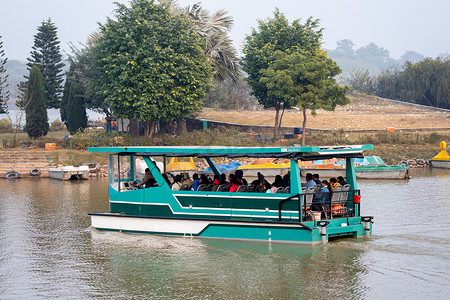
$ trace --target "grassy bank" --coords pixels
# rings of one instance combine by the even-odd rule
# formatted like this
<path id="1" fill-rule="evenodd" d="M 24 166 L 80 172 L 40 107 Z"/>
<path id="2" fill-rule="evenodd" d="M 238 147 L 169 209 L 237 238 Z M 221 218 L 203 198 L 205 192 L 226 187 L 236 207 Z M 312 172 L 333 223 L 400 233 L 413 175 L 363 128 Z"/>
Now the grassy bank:
<path id="1" fill-rule="evenodd" d="M 30 148 L 39 149 L 44 149 L 45 143 L 56 143 L 57 150 L 47 151 L 55 164 L 78 165 L 86 161 L 97 161 L 103 164 L 107 163 L 106 156 L 87 152 L 87 147 L 122 145 L 148 146 L 153 145 L 177 146 L 190 145 L 208 146 L 212 145 L 233 146 L 294 146 L 301 142 L 295 139 L 271 141 L 271 135 L 261 136 L 262 140 L 250 139 L 248 134 L 232 128 L 219 128 L 191 132 L 184 136 L 158 135 L 152 139 L 141 137 L 135 137 L 127 135 L 107 135 L 103 133 L 85 133 L 75 135 L 70 141 L 62 139 L 67 132 L 52 132 L 47 136 L 34 140 L 22 139 L 24 134 L 20 134 L 19 140 Z M 428 132 L 399 132 L 389 133 L 385 132 L 373 133 L 347 133 L 341 130 L 337 130 L 333 132 L 307 134 L 307 146 L 323 145 L 374 144 L 374 150 L 368 151 L 365 155 L 378 155 L 389 164 L 395 164 L 401 161 L 416 158 L 429 159 L 437 154 L 439 142 L 443 140 L 450 142 L 450 131 Z M 6 139 L 11 138 L 10 134 L 0 134 L 0 139 Z"/>

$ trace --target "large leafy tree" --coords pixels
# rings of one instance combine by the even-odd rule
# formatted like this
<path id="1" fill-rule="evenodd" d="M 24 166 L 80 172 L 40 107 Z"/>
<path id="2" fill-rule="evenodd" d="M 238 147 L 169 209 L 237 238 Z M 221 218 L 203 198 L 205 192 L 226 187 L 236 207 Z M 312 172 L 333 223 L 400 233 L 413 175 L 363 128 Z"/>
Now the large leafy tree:
<path id="1" fill-rule="evenodd" d="M 49 129 L 47 110 L 45 104 L 45 94 L 43 80 L 40 70 L 39 66 L 33 66 L 30 71 L 27 90 L 26 95 L 26 105 L 25 109 L 26 117 L 26 122 L 25 129 L 28 134 L 29 138 L 37 138 L 46 135 Z"/>
<path id="2" fill-rule="evenodd" d="M 242 64 L 243 70 L 249 75 L 246 79 L 253 91 L 254 95 L 265 108 L 275 108 L 276 113 L 275 117 L 274 136 L 276 137 L 280 128 L 284 109 L 290 107 L 290 101 L 273 93 L 269 93 L 268 85 L 260 80 L 264 75 L 261 71 L 268 68 L 270 64 L 277 59 L 275 53 L 278 51 L 288 54 L 312 51 L 319 49 L 322 36 L 322 29 L 318 28 L 319 24 L 317 20 L 310 18 L 303 25 L 299 19 L 290 23 L 286 17 L 276 9 L 274 13 L 274 17 L 258 21 L 258 29 L 253 29 L 251 34 L 246 37 L 246 41 L 244 47 L 244 56 L 242 60 Z"/>
<path id="3" fill-rule="evenodd" d="M 342 72 L 334 61 L 330 59 L 324 51 L 319 49 L 311 51 L 288 53 L 281 51 L 276 51 L 274 60 L 267 69 L 261 70 L 262 76 L 260 82 L 266 85 L 269 97 L 280 99 L 299 108 L 303 114 L 303 125 L 302 146 L 305 142 L 307 116 L 306 111 L 310 109 L 314 116 L 317 109 L 323 109 L 329 111 L 333 111 L 337 105 L 347 105 L 349 102 L 345 95 L 349 88 L 345 86 L 341 87 L 336 81 L 335 76 Z"/>
<path id="4" fill-rule="evenodd" d="M 71 72 L 76 76 L 80 90 L 84 93 L 84 101 L 87 108 L 100 112 L 107 113 L 110 109 L 107 102 L 105 102 L 105 96 L 102 91 L 102 85 L 101 78 L 102 71 L 96 63 L 95 65 L 94 57 L 95 45 L 100 37 L 99 32 L 95 32 L 90 35 L 84 48 L 80 49 L 76 48 L 74 45 L 70 45 L 71 47 L 72 55 L 69 55 L 68 60 L 70 63 Z M 61 101 L 64 102 L 64 97 Z"/>
<path id="5" fill-rule="evenodd" d="M 94 61 L 101 68 L 102 92 L 117 117 L 136 118 L 146 123 L 146 135 L 151 137 L 157 122 L 161 120 L 169 121 L 190 115 L 198 111 L 201 106 L 201 100 L 205 95 L 210 84 L 212 75 L 212 65 L 207 59 L 202 48 L 202 41 L 198 35 L 192 28 L 191 22 L 185 15 L 172 15 L 166 6 L 146 0 L 132 0 L 129 7 L 119 4 L 116 10 L 116 19 L 109 18 L 105 24 L 100 27 L 100 37 L 97 42 L 94 51 Z"/>
<path id="6" fill-rule="evenodd" d="M 1 40 L 2 37 L 0 35 L 0 113 L 5 113 L 7 110 L 6 106 L 9 98 L 9 92 L 7 88 L 9 84 L 7 82 L 8 74 L 6 74 L 6 70 L 5 66 L 7 62 L 8 59 L 5 57 L 5 53 L 3 49 L 3 43 Z"/>
<path id="7" fill-rule="evenodd" d="M 60 108 L 63 77 L 62 69 L 64 65 L 60 51 L 59 41 L 57 35 L 57 28 L 50 18 L 48 20 L 44 20 L 37 29 L 37 33 L 34 37 L 34 45 L 31 52 L 31 58 L 28 58 L 28 62 L 27 65 L 29 70 L 35 65 L 39 66 L 44 82 L 46 105 L 49 108 Z"/>

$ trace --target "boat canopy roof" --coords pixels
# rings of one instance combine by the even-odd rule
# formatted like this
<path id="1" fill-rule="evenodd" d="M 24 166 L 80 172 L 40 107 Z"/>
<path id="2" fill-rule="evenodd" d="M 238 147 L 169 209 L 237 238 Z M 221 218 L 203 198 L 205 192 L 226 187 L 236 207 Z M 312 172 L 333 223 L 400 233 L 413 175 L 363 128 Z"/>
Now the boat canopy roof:
<path id="1" fill-rule="evenodd" d="M 201 158 L 218 157 L 222 157 L 237 158 L 241 157 L 262 158 L 279 158 L 304 160 L 311 160 L 337 158 L 363 158 L 363 150 L 369 150 L 373 149 L 373 145 L 347 145 L 345 146 L 325 146 L 291 147 L 237 147 L 215 146 L 147 146 L 113 147 L 90 147 L 87 151 L 109 154 L 127 155 L 148 156 L 181 157 L 197 157 Z"/>

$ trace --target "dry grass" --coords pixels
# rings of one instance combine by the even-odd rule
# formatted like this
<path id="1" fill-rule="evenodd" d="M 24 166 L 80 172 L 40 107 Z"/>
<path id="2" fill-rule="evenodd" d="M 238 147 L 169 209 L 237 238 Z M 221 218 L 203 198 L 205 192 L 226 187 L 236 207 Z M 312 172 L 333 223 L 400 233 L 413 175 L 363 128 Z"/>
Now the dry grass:
<path id="1" fill-rule="evenodd" d="M 309 111 L 307 114 L 307 127 L 321 129 L 385 129 L 386 127 L 403 128 L 428 128 L 449 127 L 450 121 L 450 113 L 439 112 L 402 105 L 392 104 L 387 100 L 382 100 L 377 97 L 367 96 L 350 96 L 351 103 L 345 107 L 340 106 L 333 112 L 318 110 L 316 116 L 312 116 Z M 252 125 L 265 125 L 274 126 L 275 110 L 251 111 L 234 111 L 216 110 L 204 108 L 199 117 L 205 119 L 224 122 L 237 123 Z M 300 127 L 303 121 L 301 111 L 290 110 L 285 112 L 282 126 L 291 127 Z"/>

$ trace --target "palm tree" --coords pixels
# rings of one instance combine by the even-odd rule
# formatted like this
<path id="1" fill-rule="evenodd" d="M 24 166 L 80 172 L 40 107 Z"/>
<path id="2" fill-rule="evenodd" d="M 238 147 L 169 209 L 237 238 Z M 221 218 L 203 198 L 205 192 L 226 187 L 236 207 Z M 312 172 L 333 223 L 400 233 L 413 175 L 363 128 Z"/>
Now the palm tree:
<path id="1" fill-rule="evenodd" d="M 215 70 L 214 79 L 222 81 L 228 78 L 234 82 L 238 82 L 242 79 L 242 75 L 240 68 L 236 50 L 233 48 L 232 43 L 228 36 L 228 32 L 231 28 L 233 23 L 232 17 L 228 16 L 226 11 L 220 10 L 212 14 L 208 10 L 202 9 L 199 2 L 191 6 L 193 7 L 180 8 L 175 0 L 160 0 L 160 3 L 167 5 L 168 9 L 174 14 L 178 14 L 185 13 L 193 22 L 194 29 L 204 40 L 204 51 L 211 61 Z"/>

